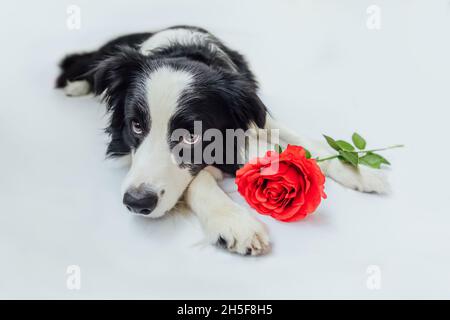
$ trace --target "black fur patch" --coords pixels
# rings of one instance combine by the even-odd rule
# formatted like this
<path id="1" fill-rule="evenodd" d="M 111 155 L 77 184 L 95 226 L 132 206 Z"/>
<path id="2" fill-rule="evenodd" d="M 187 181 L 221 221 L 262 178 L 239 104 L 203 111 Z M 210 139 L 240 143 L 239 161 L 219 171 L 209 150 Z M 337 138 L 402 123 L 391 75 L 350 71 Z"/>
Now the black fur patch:
<path id="1" fill-rule="evenodd" d="M 133 119 L 139 119 L 146 133 L 151 129 L 151 121 L 148 121 L 148 107 L 142 85 L 152 72 L 164 66 L 190 73 L 194 80 L 191 88 L 182 94 L 176 112 L 168 125 L 168 134 L 179 127 L 191 130 L 194 121 L 202 121 L 203 129 L 216 128 L 225 134 L 225 129 L 240 129 L 247 130 L 250 123 L 254 123 L 260 127 L 265 126 L 266 108 L 257 96 L 257 83 L 243 56 L 227 47 L 216 38 L 211 35 L 212 42 L 221 49 L 220 54 L 204 44 L 186 45 L 174 43 L 153 52 L 151 56 L 144 56 L 139 51 L 140 44 L 152 36 L 152 33 L 140 33 L 120 37 L 106 44 L 97 51 L 83 54 L 74 54 L 67 57 L 60 64 L 62 71 L 56 82 L 58 88 L 64 87 L 68 81 L 87 80 L 95 95 L 101 95 L 110 113 L 110 122 L 105 131 L 112 137 L 107 149 L 107 155 L 112 157 L 125 155 L 139 146 L 140 140 L 132 134 L 130 124 Z M 216 166 L 225 172 L 234 173 L 239 165 L 217 163 Z M 205 164 L 190 165 L 192 174 L 196 174 Z M 182 26 L 201 32 L 207 32 L 206 30 L 194 27 Z"/>

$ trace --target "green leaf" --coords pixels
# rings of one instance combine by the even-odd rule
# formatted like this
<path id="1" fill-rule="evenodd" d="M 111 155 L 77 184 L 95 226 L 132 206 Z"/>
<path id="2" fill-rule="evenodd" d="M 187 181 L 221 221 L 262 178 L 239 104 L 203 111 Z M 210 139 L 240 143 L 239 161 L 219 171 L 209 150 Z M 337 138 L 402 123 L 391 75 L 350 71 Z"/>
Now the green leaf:
<path id="1" fill-rule="evenodd" d="M 368 153 L 376 156 L 380 158 L 381 159 L 381 163 L 388 165 L 392 165 L 391 164 L 387 159 L 380 155 L 375 153 L 370 152 Z"/>
<path id="2" fill-rule="evenodd" d="M 358 149 L 363 150 L 366 146 L 366 142 L 364 138 L 357 133 L 355 131 L 352 136 L 352 140 L 354 144 Z"/>
<path id="3" fill-rule="evenodd" d="M 343 157 L 342 156 L 338 156 L 338 159 L 342 162 L 346 164 L 350 165 L 352 164 Z"/>
<path id="4" fill-rule="evenodd" d="M 389 161 L 388 161 L 383 157 L 381 155 L 369 152 L 367 154 L 360 158 L 360 163 L 362 164 L 376 169 L 380 169 L 382 164 L 390 165 Z"/>
<path id="5" fill-rule="evenodd" d="M 279 144 L 275 144 L 274 147 L 275 151 L 280 154 L 284 151 L 283 150 L 282 148 Z"/>
<path id="6" fill-rule="evenodd" d="M 367 154 L 360 158 L 360 163 L 367 166 L 377 169 L 380 169 L 381 165 L 381 164 L 385 164 L 389 165 L 390 163 L 383 157 L 379 155 L 374 153 L 368 152 Z"/>
<path id="7" fill-rule="evenodd" d="M 344 151 L 340 150 L 342 151 L 339 151 L 340 156 L 344 159 L 350 164 L 355 167 L 357 167 L 358 166 L 359 158 L 357 153 Z"/>
<path id="8" fill-rule="evenodd" d="M 305 155 L 306 159 L 310 159 L 311 158 L 311 154 L 310 151 L 305 148 L 304 147 L 305 153 Z"/>
<path id="9" fill-rule="evenodd" d="M 334 139 L 326 135 L 323 135 L 327 142 L 334 150 L 339 151 L 341 150 L 341 148 Z"/>
<path id="10" fill-rule="evenodd" d="M 380 169 L 381 165 L 381 162 L 376 159 L 364 156 L 359 159 L 359 163 L 363 165 L 368 166 L 375 169 Z"/>
<path id="11" fill-rule="evenodd" d="M 343 150 L 348 151 L 353 151 L 356 149 L 351 144 L 343 140 L 339 140 L 337 142 L 336 140 L 336 144 Z"/>

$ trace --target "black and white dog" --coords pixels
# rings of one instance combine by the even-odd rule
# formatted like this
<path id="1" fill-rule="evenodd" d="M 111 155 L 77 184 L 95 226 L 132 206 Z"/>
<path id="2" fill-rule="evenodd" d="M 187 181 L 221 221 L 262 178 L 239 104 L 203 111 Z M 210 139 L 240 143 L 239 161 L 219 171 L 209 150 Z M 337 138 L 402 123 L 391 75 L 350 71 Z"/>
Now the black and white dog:
<path id="1" fill-rule="evenodd" d="M 269 237 L 266 228 L 242 207 L 232 201 L 219 187 L 217 183 L 222 171 L 233 175 L 239 166 L 236 155 L 231 162 L 217 161 L 174 161 L 174 148 L 181 154 L 196 147 L 207 148 L 209 143 L 201 144 L 205 131 L 213 129 L 224 134 L 227 129 L 244 130 L 255 128 L 279 130 L 280 138 L 286 142 L 306 147 L 316 156 L 326 155 L 330 151 L 322 144 L 301 138 L 275 122 L 257 95 L 258 87 L 254 77 L 242 55 L 226 46 L 213 35 L 201 28 L 186 26 L 178 26 L 151 33 L 133 34 L 117 38 L 94 52 L 69 55 L 60 64 L 62 71 L 55 86 L 63 89 L 68 96 L 78 96 L 93 93 L 102 97 L 110 114 L 110 122 L 106 131 L 112 137 L 106 152 L 109 157 L 129 157 L 131 163 L 129 172 L 123 184 L 123 203 L 130 211 L 151 217 L 160 217 L 172 209 L 182 197 L 198 216 L 209 240 L 237 253 L 255 255 L 264 254 L 269 248 Z M 385 192 L 388 186 L 384 176 L 378 171 L 362 168 L 357 171 L 337 160 L 321 163 L 324 173 L 345 186 L 366 192 Z M 174 131 L 182 128 L 184 133 L 174 138 Z M 235 151 L 243 146 L 233 142 L 231 150 Z M 200 131 L 194 129 L 194 122 L 200 122 L 202 126 Z M 221 157 L 225 158 L 229 149 L 225 146 Z"/>

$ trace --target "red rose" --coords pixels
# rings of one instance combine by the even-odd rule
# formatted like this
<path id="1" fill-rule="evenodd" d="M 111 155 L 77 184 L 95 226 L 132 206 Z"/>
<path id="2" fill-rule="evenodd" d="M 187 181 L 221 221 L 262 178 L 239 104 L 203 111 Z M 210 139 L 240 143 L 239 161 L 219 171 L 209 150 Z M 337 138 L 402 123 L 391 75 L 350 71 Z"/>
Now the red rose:
<path id="1" fill-rule="evenodd" d="M 274 218 L 286 222 L 299 220 L 305 217 L 316 209 L 320 203 L 322 198 L 326 198 L 324 191 L 324 186 L 325 178 L 319 167 L 314 159 L 307 159 L 305 150 L 299 146 L 288 145 L 288 147 L 280 154 L 274 151 L 268 151 L 265 156 L 249 162 L 242 168 L 237 171 L 236 176 L 236 182 L 240 194 L 244 197 L 251 207 L 260 213 L 266 215 L 270 215 Z"/>

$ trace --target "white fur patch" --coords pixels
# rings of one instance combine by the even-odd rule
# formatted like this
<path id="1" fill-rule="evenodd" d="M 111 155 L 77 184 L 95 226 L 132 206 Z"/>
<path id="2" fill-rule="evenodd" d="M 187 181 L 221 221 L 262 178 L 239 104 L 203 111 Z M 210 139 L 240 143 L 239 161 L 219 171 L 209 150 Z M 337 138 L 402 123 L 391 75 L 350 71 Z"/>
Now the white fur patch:
<path id="1" fill-rule="evenodd" d="M 185 28 L 177 28 L 173 29 L 169 29 L 158 32 L 142 43 L 140 48 L 140 52 L 145 55 L 151 55 L 154 50 L 167 47 L 174 43 L 185 46 L 194 45 L 199 45 L 203 46 L 212 52 L 216 53 L 235 71 L 237 71 L 237 67 L 225 52 L 217 45 L 215 40 L 210 34 L 196 30 Z"/>
<path id="2" fill-rule="evenodd" d="M 90 86 L 87 80 L 81 80 L 79 81 L 67 82 L 66 86 L 64 87 L 64 91 L 67 96 L 81 96 L 89 94 L 90 90 Z"/>
<path id="3" fill-rule="evenodd" d="M 334 159 L 327 164 L 321 167 L 327 176 L 346 187 L 363 192 L 373 192 L 382 194 L 389 193 L 390 189 L 386 174 L 382 170 L 369 168 L 368 167 L 360 166 L 356 169 L 347 164 L 343 164 L 341 161 Z"/>
<path id="4" fill-rule="evenodd" d="M 147 55 L 151 54 L 153 50 L 166 47 L 173 43 L 177 43 L 181 45 L 191 45 L 195 44 L 200 45 L 205 45 L 209 40 L 209 36 L 207 33 L 201 32 L 194 30 L 182 28 L 177 28 L 175 29 L 169 29 L 161 31 L 153 35 L 149 39 L 142 43 L 140 50 L 142 54 Z"/>
<path id="5" fill-rule="evenodd" d="M 174 70 L 169 67 L 162 67 L 151 74 L 145 85 L 151 125 L 149 132 L 132 156 L 132 165 L 123 185 L 123 192 L 132 187 L 137 187 L 145 182 L 151 189 L 160 195 L 157 206 L 148 217 L 157 217 L 161 216 L 174 207 L 177 202 L 192 179 L 192 177 L 188 170 L 180 168 L 176 163 L 172 161 L 170 148 L 168 142 L 168 137 L 169 121 L 177 108 L 179 98 L 183 91 L 188 88 L 192 80 L 192 76 L 188 72 Z"/>
<path id="6" fill-rule="evenodd" d="M 206 235 L 208 242 L 223 245 L 229 251 L 245 255 L 259 255 L 267 253 L 270 249 L 269 235 L 264 225 L 250 214 L 247 210 L 240 206 L 231 199 L 220 189 L 214 176 L 207 170 L 202 170 L 194 179 L 186 192 L 186 202 L 199 218 Z"/>

